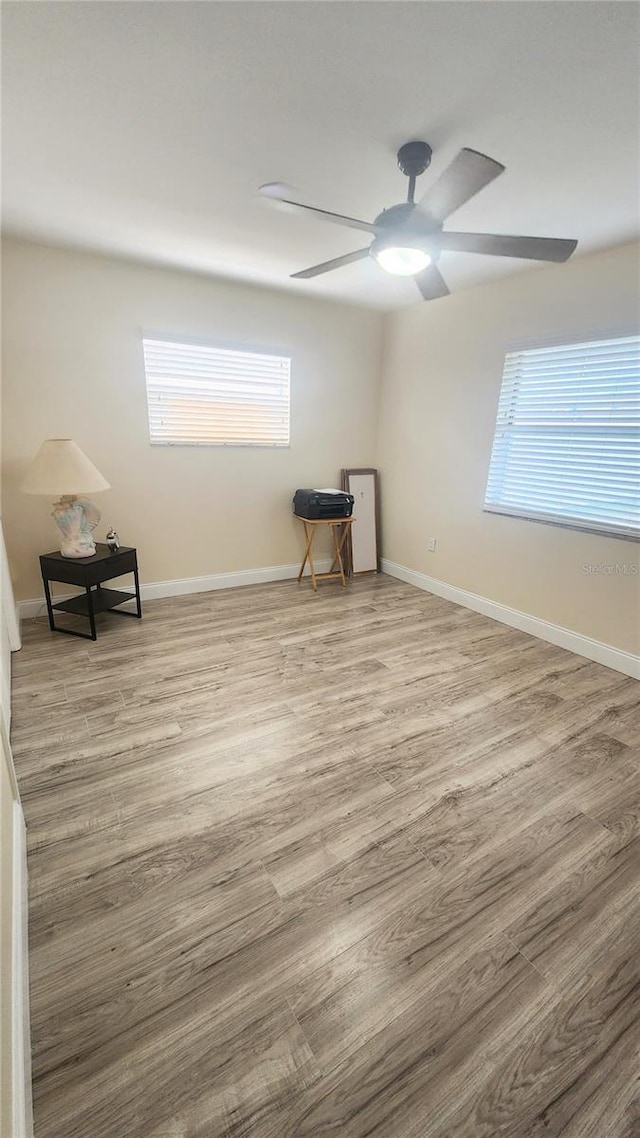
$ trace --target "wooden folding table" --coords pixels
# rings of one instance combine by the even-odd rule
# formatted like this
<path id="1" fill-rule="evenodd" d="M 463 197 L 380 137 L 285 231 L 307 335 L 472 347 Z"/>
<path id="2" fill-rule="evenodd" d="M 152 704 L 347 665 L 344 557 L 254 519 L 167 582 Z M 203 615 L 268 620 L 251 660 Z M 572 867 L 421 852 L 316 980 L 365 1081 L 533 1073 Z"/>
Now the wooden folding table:
<path id="1" fill-rule="evenodd" d="M 305 533 L 306 546 L 304 556 L 297 580 L 301 579 L 308 560 L 310 568 L 312 587 L 317 592 L 317 580 L 341 580 L 342 586 L 346 587 L 346 579 L 342 554 L 348 534 L 354 518 L 322 519 L 312 520 L 295 515 L 302 522 Z M 332 529 L 334 549 L 334 556 L 330 571 L 326 573 L 316 573 L 312 553 L 312 548 L 316 530 L 320 526 L 328 526 Z M 338 533 L 339 527 L 343 527 L 342 534 Z"/>

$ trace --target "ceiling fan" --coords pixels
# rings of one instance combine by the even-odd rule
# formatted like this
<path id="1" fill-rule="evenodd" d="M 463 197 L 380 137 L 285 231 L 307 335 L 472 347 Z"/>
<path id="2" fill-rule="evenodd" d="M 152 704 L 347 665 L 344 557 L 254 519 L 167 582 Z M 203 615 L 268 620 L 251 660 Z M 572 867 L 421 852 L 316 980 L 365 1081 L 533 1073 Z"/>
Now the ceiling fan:
<path id="1" fill-rule="evenodd" d="M 577 240 L 523 236 L 443 231 L 443 224 L 448 217 L 506 170 L 502 164 L 472 149 L 463 148 L 434 184 L 415 202 L 416 179 L 430 166 L 432 148 L 424 141 L 409 141 L 397 153 L 398 167 L 409 179 L 407 201 L 384 209 L 371 223 L 289 200 L 287 187 L 277 183 L 269 183 L 259 188 L 262 195 L 314 215 L 319 219 L 372 234 L 374 239 L 369 246 L 292 274 L 297 279 L 311 278 L 371 256 L 390 274 L 413 277 L 425 300 L 448 295 L 449 289 L 436 264 L 442 252 L 455 251 L 556 262 L 566 261 L 576 248 Z"/>

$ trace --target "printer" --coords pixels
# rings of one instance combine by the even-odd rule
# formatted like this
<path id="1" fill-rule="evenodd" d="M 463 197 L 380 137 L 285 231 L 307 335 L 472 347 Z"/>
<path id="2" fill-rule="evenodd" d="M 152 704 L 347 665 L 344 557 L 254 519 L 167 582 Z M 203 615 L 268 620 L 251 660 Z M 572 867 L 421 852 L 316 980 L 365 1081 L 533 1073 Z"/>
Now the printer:
<path id="1" fill-rule="evenodd" d="M 297 489 L 293 499 L 293 511 L 298 517 L 309 520 L 322 520 L 350 518 L 353 512 L 354 500 L 353 495 L 337 490 L 327 489 Z"/>

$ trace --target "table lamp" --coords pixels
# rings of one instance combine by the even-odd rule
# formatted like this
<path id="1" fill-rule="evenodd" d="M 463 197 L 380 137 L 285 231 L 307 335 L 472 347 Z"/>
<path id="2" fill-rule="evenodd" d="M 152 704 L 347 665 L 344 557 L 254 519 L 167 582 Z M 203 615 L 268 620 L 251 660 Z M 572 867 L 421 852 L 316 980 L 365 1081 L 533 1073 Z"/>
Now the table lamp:
<path id="1" fill-rule="evenodd" d="M 72 439 L 49 439 L 44 441 L 28 469 L 20 488 L 22 492 L 35 495 L 60 496 L 54 504 L 52 515 L 62 534 L 60 552 L 65 558 L 83 558 L 93 556 L 97 550 L 91 533 L 100 521 L 100 513 L 95 505 L 82 495 L 110 489 L 110 485 Z"/>

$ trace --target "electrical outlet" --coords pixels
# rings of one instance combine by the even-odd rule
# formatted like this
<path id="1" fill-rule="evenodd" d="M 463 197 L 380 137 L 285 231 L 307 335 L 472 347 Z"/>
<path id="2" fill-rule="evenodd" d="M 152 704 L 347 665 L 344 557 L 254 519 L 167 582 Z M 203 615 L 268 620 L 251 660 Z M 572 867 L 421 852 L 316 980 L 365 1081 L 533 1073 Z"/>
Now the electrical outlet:
<path id="1" fill-rule="evenodd" d="M 433 537 L 428 539 L 428 551 L 432 553 L 436 551 L 436 539 L 437 538 Z"/>

